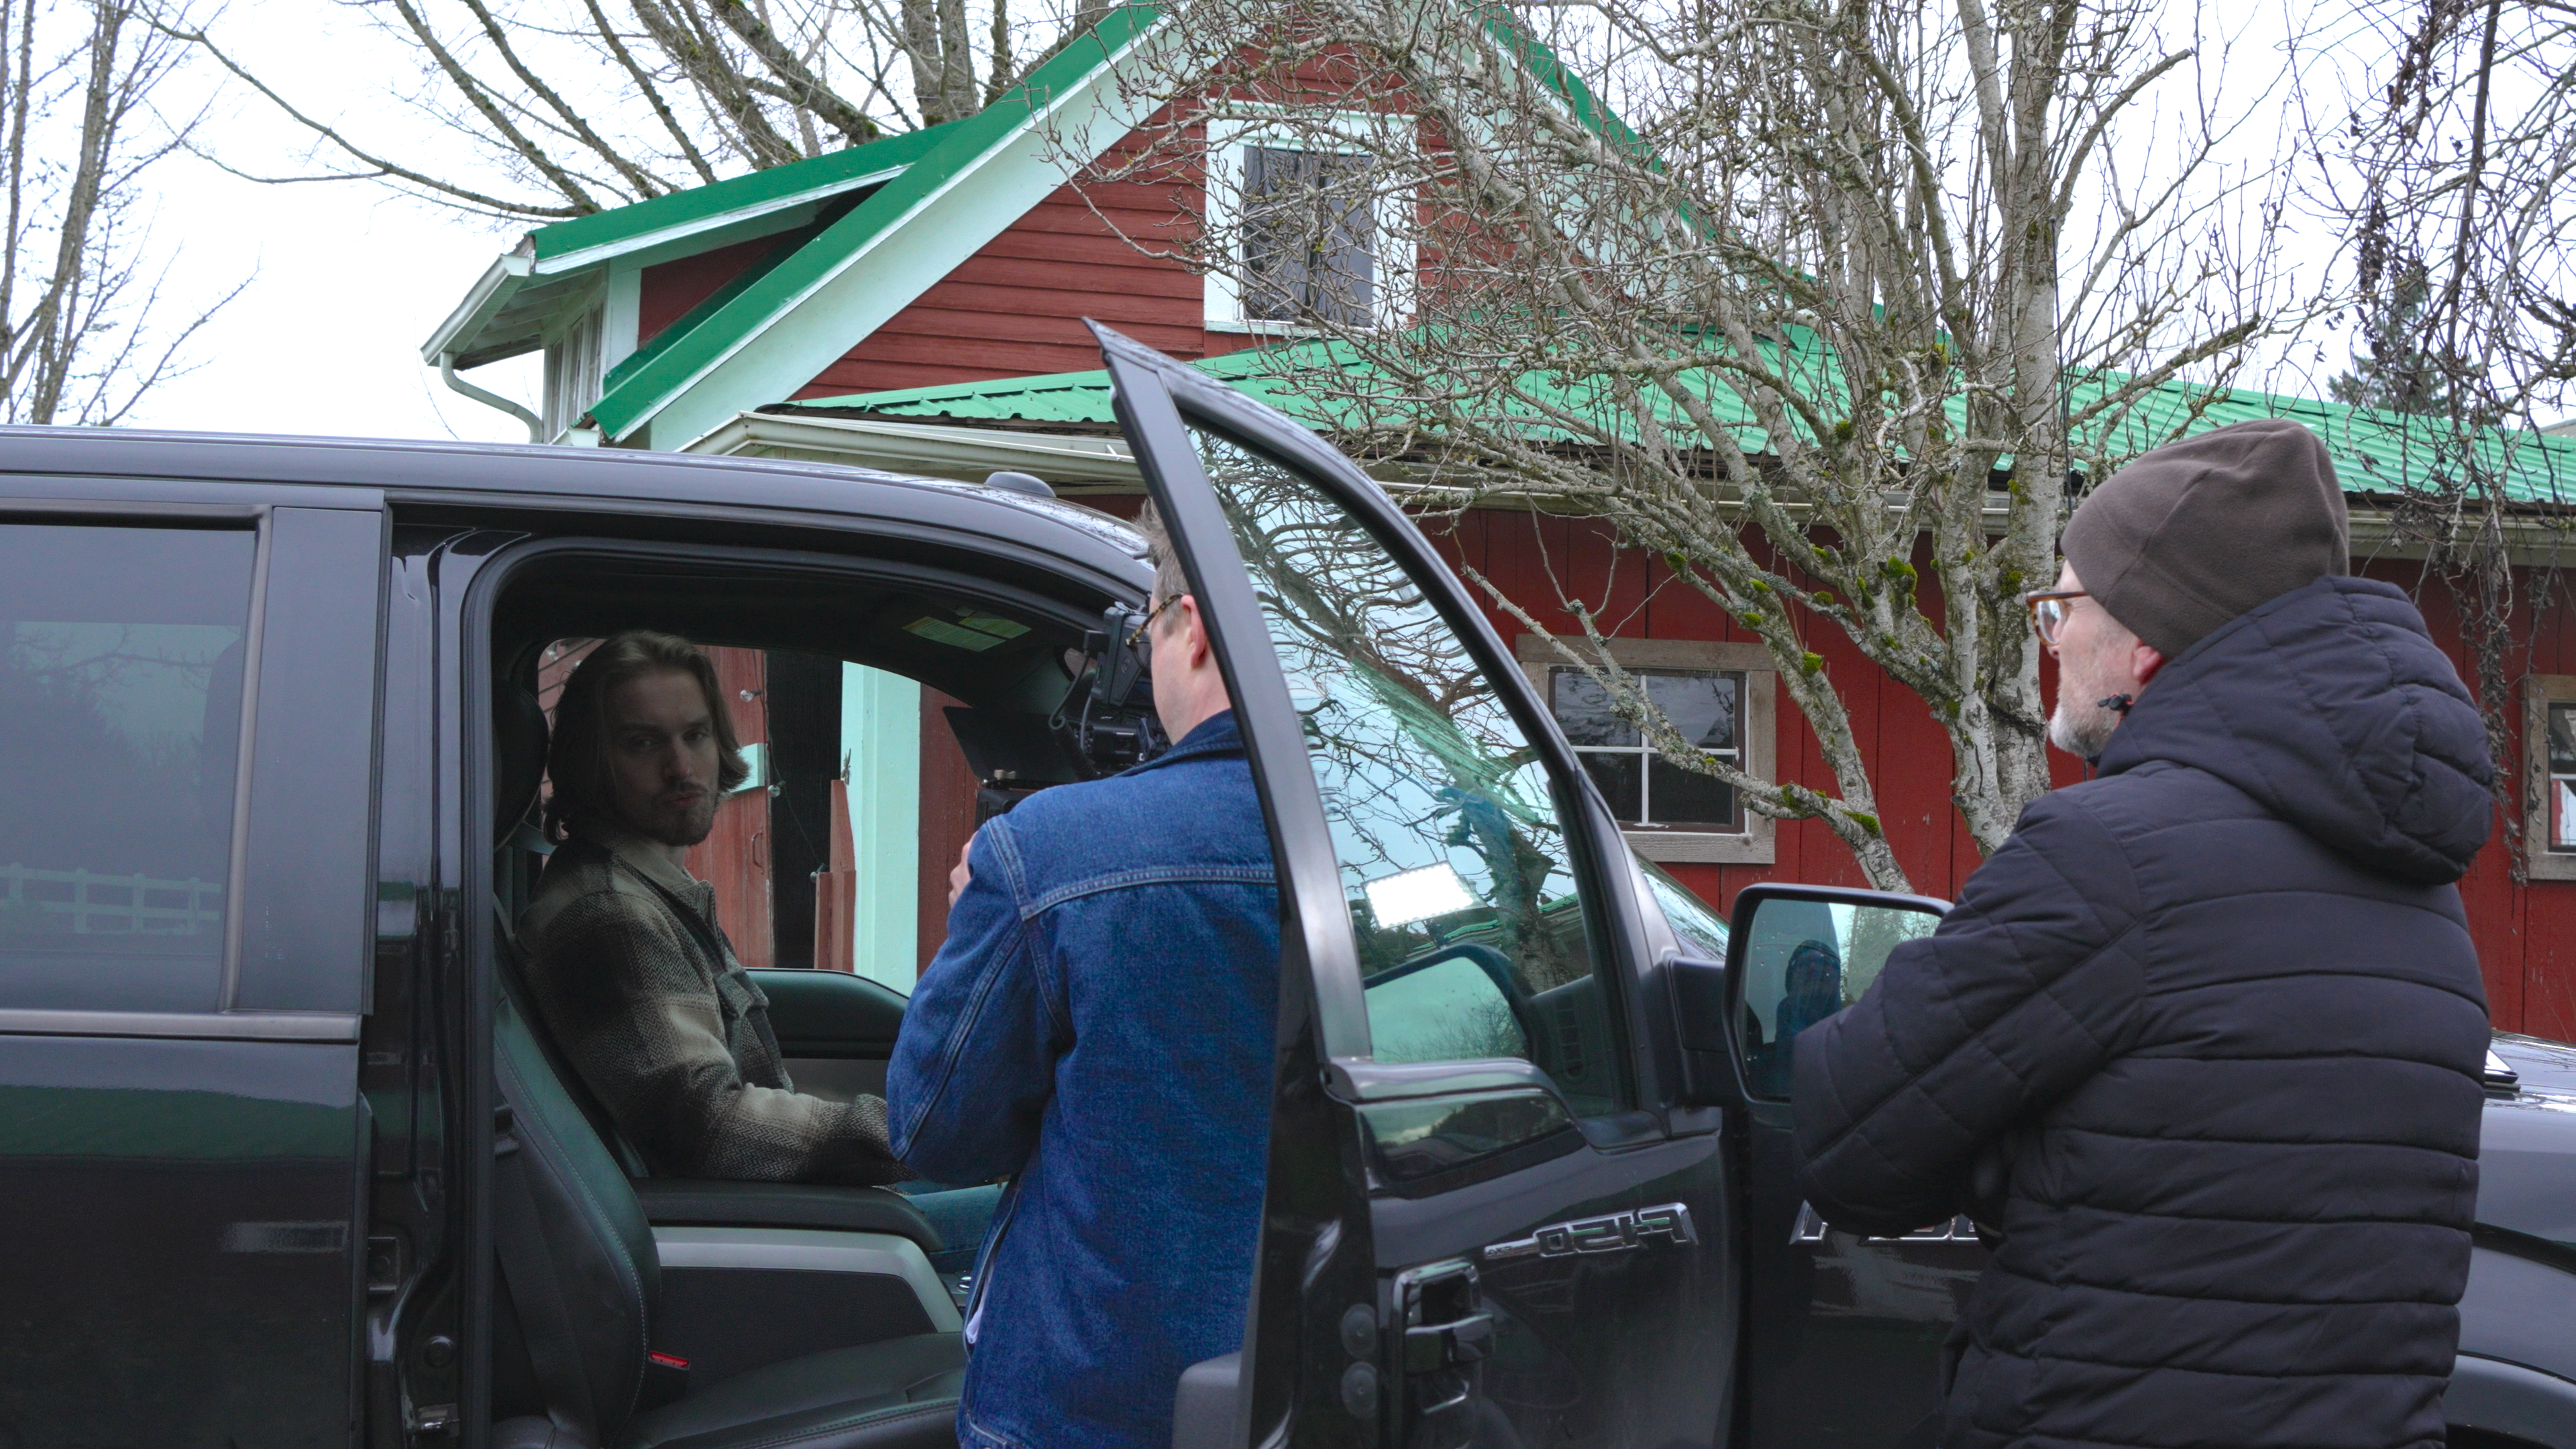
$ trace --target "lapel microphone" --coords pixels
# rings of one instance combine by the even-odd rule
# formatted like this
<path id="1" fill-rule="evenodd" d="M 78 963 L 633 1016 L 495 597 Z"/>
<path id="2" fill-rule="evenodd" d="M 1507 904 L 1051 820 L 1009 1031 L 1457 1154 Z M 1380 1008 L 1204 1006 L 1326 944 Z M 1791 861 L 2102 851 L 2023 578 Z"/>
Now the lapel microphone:
<path id="1" fill-rule="evenodd" d="M 2131 711 L 2134 701 L 2133 696 L 2126 693 L 2118 693 L 2096 701 L 2097 708 L 2108 708 L 2124 717 Z"/>

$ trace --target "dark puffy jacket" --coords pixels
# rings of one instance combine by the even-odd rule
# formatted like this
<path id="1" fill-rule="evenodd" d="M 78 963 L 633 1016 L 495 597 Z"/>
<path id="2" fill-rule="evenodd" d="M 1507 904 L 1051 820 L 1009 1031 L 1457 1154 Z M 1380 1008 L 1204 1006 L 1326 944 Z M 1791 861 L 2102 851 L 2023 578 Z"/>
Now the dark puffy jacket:
<path id="1" fill-rule="evenodd" d="M 2167 666 L 2114 735 L 2095 778 L 2034 802 L 1934 935 L 1899 948 L 1862 999 L 1799 1043 L 1793 1077 L 1804 1190 L 1827 1220 L 1850 1231 L 1900 1232 L 1970 1208 L 1971 1185 L 2008 1166 L 1997 1251 L 1954 1335 L 1942 1445 L 2435 1447 L 2469 1261 L 2487 1022 L 2478 966 L 2454 884 L 2488 833 L 2490 772 L 2479 714 L 2410 602 L 2388 584 L 2336 576 L 2282 596 L 2232 621 Z"/>

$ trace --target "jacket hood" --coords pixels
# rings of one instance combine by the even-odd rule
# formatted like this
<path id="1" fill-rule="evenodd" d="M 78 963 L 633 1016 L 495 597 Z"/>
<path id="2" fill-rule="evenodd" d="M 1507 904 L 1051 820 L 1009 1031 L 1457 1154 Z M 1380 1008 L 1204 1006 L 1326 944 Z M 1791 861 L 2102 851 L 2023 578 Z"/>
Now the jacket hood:
<path id="1" fill-rule="evenodd" d="M 2223 778 L 2316 840 L 2379 873 L 2423 885 L 2452 882 L 2462 875 L 2490 832 L 2493 770 L 2481 717 L 2452 664 L 2430 638 L 2419 612 L 2399 588 L 2375 580 L 2333 575 L 2281 595 L 2225 624 L 2163 668 L 2112 737 L 2098 764 L 2104 777 L 2162 759 Z"/>

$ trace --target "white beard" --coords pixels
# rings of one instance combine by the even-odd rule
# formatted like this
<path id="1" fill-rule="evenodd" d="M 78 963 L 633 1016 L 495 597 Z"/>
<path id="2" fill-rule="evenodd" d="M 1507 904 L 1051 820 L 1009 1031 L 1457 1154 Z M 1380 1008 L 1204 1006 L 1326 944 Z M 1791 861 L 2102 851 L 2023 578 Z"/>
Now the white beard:
<path id="1" fill-rule="evenodd" d="M 2050 741 L 2069 754 L 2089 760 L 2101 754 L 2124 717 L 2118 711 L 2100 703 L 2070 696 L 2065 683 L 2061 681 L 2060 696 L 2049 720 L 2048 733 Z"/>

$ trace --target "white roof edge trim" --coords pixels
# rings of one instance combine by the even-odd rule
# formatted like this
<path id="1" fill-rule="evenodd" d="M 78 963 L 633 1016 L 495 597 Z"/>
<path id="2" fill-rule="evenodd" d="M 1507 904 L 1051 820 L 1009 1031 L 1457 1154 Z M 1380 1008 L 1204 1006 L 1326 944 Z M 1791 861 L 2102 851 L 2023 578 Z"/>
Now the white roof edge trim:
<path id="1" fill-rule="evenodd" d="M 516 251 L 499 255 L 475 283 L 455 309 L 423 345 L 421 355 L 425 364 L 435 366 L 441 353 L 452 350 L 457 339 L 478 330 L 500 311 L 516 288 L 529 274 L 532 266 L 527 255 Z"/>
<path id="2" fill-rule="evenodd" d="M 872 237 L 719 354 L 702 365 L 687 381 L 665 394 L 617 436 L 620 441 L 644 429 L 674 400 L 688 393 L 766 332 L 782 317 L 797 310 L 817 292 L 865 259 L 917 217 L 981 172 L 988 163 L 1028 133 L 1078 101 L 1093 96 L 1131 54 L 1168 28 L 1169 20 L 1161 19 L 1134 36 L 1085 75 L 1081 83 L 1052 95 L 1046 104 L 996 138 L 988 147 L 878 231 Z M 1105 139 L 1089 159 L 1095 159 L 1126 134 L 1126 129 Z"/>
<path id="3" fill-rule="evenodd" d="M 676 224 L 614 242 L 572 251 L 536 263 L 535 270 L 539 276 L 574 271 L 704 232 L 719 229 L 891 180 L 907 169 L 909 165 L 891 167 Z"/>

